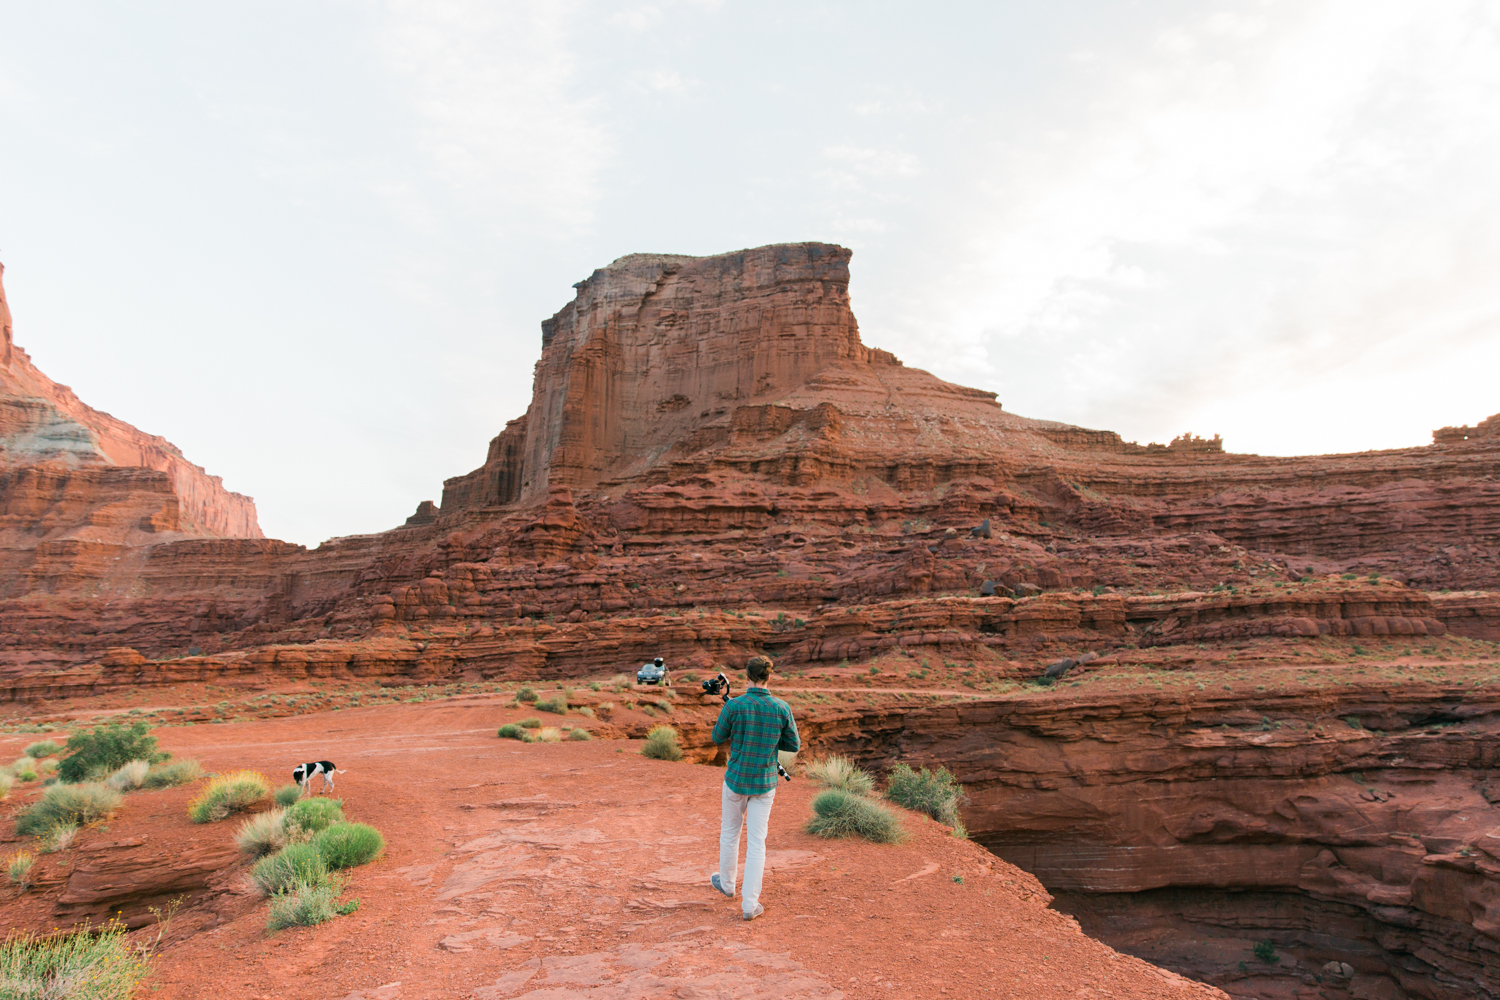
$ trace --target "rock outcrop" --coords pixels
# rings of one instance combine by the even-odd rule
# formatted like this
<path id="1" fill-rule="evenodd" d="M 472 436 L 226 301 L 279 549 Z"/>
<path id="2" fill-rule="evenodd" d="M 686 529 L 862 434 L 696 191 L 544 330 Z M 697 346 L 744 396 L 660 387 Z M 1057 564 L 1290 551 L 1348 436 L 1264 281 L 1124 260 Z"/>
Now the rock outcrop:
<path id="1" fill-rule="evenodd" d="M 0 541 L 6 550 L 24 549 L 27 539 L 144 544 L 161 535 L 262 538 L 252 499 L 224 490 L 221 479 L 188 462 L 174 445 L 84 404 L 68 387 L 56 384 L 34 366 L 27 354 L 14 344 L 11 312 L 0 283 L 0 324 L 4 329 L 3 361 L 0 371 Z"/>

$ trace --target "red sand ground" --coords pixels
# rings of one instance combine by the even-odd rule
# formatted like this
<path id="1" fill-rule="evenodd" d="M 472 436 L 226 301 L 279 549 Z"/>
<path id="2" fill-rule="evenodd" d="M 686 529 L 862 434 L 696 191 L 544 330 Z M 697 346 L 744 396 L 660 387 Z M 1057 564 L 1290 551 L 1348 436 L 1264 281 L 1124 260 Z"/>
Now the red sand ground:
<path id="1" fill-rule="evenodd" d="M 495 726 L 523 713 L 469 701 L 365 708 L 243 723 L 161 729 L 162 747 L 215 771 L 255 767 L 281 784 L 298 761 L 328 757 L 349 771 L 337 779 L 348 816 L 380 827 L 389 842 L 385 858 L 353 871 L 346 895 L 362 900 L 357 912 L 317 927 L 266 932 L 267 903 L 245 884 L 246 863 L 226 852 L 217 890 L 195 897 L 176 918 L 144 994 L 163 1000 L 254 998 L 620 1000 L 628 998 L 798 998 L 877 997 L 1118 998 L 1223 997 L 1222 993 L 1118 953 L 1082 935 L 1074 921 L 1050 909 L 1037 881 L 925 817 L 904 813 L 911 839 L 895 847 L 815 838 L 801 831 L 817 789 L 805 779 L 781 786 L 772 819 L 764 917 L 749 923 L 705 881 L 716 865 L 720 769 L 648 760 L 627 740 L 528 745 L 495 738 Z M 146 837 L 167 857 L 214 854 L 229 846 L 238 819 L 195 827 L 182 812 L 193 788 L 132 792 L 120 814 L 103 827 L 82 832 L 75 847 L 40 860 L 41 883 L 23 898 L 6 889 L 7 924 L 46 928 L 68 869 L 108 845 Z M 16 753 L 31 737 L 0 740 L 0 753 Z"/>

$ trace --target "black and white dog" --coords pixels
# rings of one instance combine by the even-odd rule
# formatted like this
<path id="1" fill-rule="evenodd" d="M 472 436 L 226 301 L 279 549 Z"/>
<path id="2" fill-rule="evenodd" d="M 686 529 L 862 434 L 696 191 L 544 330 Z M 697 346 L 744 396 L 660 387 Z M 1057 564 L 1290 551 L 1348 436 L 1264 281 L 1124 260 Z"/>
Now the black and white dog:
<path id="1" fill-rule="evenodd" d="M 337 769 L 333 762 L 327 760 L 300 764 L 293 770 L 292 775 L 294 781 L 301 786 L 301 795 L 306 795 L 309 790 L 310 783 L 315 776 L 322 775 L 324 792 L 332 792 L 334 785 L 334 773 L 344 773 L 344 770 Z"/>

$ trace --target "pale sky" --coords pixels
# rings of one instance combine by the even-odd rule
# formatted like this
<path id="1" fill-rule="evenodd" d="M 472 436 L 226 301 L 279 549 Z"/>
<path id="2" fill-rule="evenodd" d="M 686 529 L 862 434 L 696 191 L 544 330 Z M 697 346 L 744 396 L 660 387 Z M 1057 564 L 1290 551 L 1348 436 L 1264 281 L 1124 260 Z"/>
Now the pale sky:
<path id="1" fill-rule="evenodd" d="M 171 440 L 233 490 L 254 495 L 267 534 L 304 543 L 391 527 L 483 460 L 487 441 L 528 404 L 542 321 L 572 298 L 572 283 L 627 252 L 717 253 L 776 242 L 824 239 L 854 248 L 852 295 L 864 340 L 949 380 L 997 391 L 1007 410 L 1163 442 L 1184 431 L 1223 435 L 1229 450 L 1284 455 L 1423 445 L 1437 426 L 1477 422 L 1500 406 L 1500 1 L 1438 0 L 845 2 L 472 2 L 42 3 L 0 0 L 0 249 L 19 342 L 45 372 L 95 406 Z"/>

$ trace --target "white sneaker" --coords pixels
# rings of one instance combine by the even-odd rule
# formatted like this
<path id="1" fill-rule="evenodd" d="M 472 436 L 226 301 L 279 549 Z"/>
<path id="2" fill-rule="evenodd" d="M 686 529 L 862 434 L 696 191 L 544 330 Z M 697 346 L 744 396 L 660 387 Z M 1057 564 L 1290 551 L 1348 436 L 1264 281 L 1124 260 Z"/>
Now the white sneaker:
<path id="1" fill-rule="evenodd" d="M 744 914 L 744 920 L 749 921 L 753 920 L 760 916 L 765 912 L 763 906 L 758 903 L 752 911 L 746 911 Z"/>
<path id="2" fill-rule="evenodd" d="M 728 897 L 733 898 L 734 892 L 725 890 L 721 883 L 719 874 L 715 873 L 710 878 L 711 885 L 717 890 Z"/>

